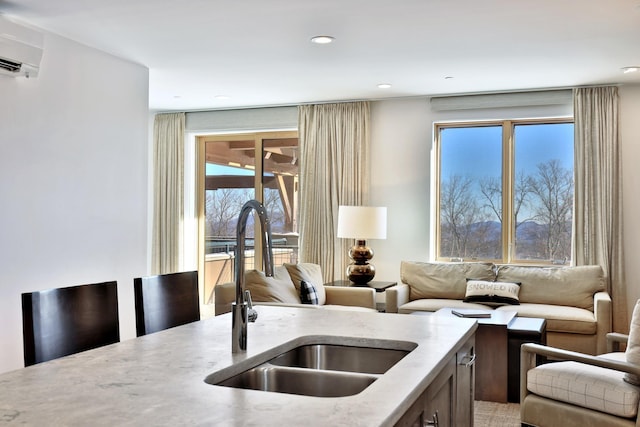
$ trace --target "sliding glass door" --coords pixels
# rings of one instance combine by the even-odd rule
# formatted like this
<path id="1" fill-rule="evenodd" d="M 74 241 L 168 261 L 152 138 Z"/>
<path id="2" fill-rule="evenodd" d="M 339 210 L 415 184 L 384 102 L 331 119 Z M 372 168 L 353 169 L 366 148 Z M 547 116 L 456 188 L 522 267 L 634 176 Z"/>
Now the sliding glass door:
<path id="1" fill-rule="evenodd" d="M 204 305 L 214 304 L 214 291 L 216 284 L 234 281 L 234 271 L 237 217 L 243 204 L 250 199 L 255 199 L 263 203 L 269 215 L 274 246 L 274 265 L 297 261 L 298 235 L 297 219 L 298 181 L 298 137 L 295 131 L 242 134 L 198 136 L 199 177 L 198 181 L 199 229 L 199 269 L 204 287 Z M 261 269 L 260 242 L 254 240 L 254 223 L 251 217 L 247 226 L 245 246 L 246 269 L 256 268 Z"/>

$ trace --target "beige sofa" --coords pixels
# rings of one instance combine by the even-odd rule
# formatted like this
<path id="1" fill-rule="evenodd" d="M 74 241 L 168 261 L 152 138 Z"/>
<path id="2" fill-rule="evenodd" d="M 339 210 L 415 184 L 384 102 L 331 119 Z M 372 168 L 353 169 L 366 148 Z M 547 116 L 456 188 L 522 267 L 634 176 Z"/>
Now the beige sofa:
<path id="1" fill-rule="evenodd" d="M 298 264 L 286 264 L 274 268 L 274 277 L 266 277 L 263 272 L 256 270 L 250 270 L 245 273 L 245 288 L 251 292 L 252 300 L 255 305 L 274 305 L 314 309 L 349 310 L 376 312 L 375 290 L 371 288 L 327 286 L 323 286 L 322 272 L 319 265 L 310 263 L 302 263 Z M 231 311 L 231 303 L 235 301 L 236 292 L 235 283 L 226 283 L 215 286 L 215 314 L 220 315 Z M 301 304 L 301 280 L 313 284 L 317 294 L 318 304 Z"/>
<path id="2" fill-rule="evenodd" d="M 606 352 L 606 334 L 612 331 L 611 299 L 604 287 L 604 276 L 601 266 L 555 267 L 496 265 L 489 263 L 427 263 L 402 261 L 401 266 L 401 283 L 386 290 L 386 312 L 409 313 L 420 311 L 434 312 L 443 307 L 459 308 L 475 308 L 514 311 L 521 317 L 545 318 L 547 322 L 547 345 L 594 355 Z M 495 303 L 495 299 L 488 298 L 487 302 L 464 302 L 470 291 L 466 286 L 472 280 L 490 285 L 494 282 L 519 285 L 517 295 L 518 304 Z"/>

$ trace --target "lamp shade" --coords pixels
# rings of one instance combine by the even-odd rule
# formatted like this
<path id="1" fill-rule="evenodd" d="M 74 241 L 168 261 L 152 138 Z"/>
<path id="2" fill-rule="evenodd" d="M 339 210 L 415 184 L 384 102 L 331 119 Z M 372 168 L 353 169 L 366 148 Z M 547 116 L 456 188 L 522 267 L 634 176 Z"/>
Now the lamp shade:
<path id="1" fill-rule="evenodd" d="M 337 237 L 342 238 L 367 239 L 386 239 L 387 229 L 387 207 L 353 206 L 339 206 L 338 219 Z"/>

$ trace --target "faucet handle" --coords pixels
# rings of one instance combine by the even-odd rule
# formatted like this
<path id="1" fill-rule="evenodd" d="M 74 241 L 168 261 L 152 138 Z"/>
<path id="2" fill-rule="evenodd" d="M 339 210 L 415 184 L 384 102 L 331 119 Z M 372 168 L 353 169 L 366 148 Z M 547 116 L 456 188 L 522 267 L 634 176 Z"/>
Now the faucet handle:
<path id="1" fill-rule="evenodd" d="M 248 309 L 248 321 L 250 322 L 254 322 L 257 320 L 258 314 L 256 310 L 253 307 L 251 295 L 249 290 L 245 290 L 245 302 L 247 303 Z"/>

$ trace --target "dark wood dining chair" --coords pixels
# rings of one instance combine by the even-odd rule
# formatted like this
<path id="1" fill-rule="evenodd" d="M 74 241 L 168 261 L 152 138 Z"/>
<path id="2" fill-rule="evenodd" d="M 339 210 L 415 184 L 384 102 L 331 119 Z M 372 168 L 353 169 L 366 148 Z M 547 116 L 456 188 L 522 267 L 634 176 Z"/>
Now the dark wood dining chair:
<path id="1" fill-rule="evenodd" d="M 28 366 L 91 349 L 118 342 L 120 338 L 118 314 L 117 281 L 90 284 L 59 288 L 22 294 L 24 364 Z"/>
<path id="2" fill-rule="evenodd" d="M 177 326 L 200 320 L 200 313 L 197 270 L 137 278 L 134 279 L 134 288 L 137 337 Z"/>

